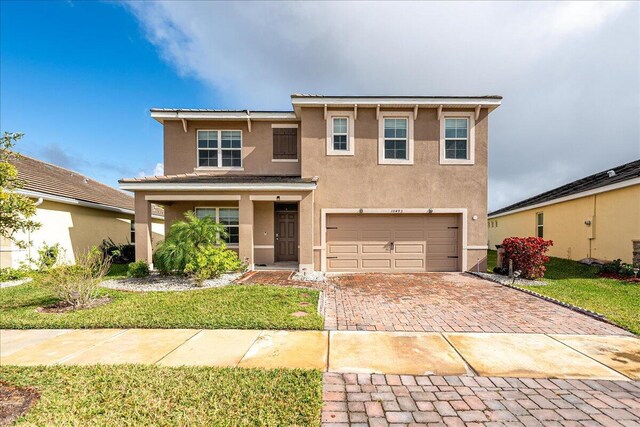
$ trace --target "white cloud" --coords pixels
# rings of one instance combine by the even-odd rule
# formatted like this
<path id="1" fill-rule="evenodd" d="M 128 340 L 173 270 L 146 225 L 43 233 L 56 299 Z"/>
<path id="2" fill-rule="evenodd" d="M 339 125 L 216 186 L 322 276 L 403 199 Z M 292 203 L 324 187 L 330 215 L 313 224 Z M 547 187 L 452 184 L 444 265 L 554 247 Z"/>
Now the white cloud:
<path id="1" fill-rule="evenodd" d="M 493 2 L 257 2 L 243 3 L 213 2 L 134 2 L 127 4 L 165 60 L 181 74 L 199 79 L 209 88 L 218 108 L 290 108 L 288 94 L 295 92 L 339 94 L 504 94 L 504 105 L 491 116 L 490 208 L 496 208 L 525 196 L 531 192 L 530 178 L 543 190 L 557 184 L 557 177 L 576 178 L 640 157 L 640 129 L 637 118 L 640 114 L 640 7 L 637 3 Z"/>
<path id="2" fill-rule="evenodd" d="M 141 171 L 138 173 L 138 177 L 156 176 L 160 176 L 164 175 L 164 164 L 162 163 L 157 163 L 154 168 L 152 172 Z"/>

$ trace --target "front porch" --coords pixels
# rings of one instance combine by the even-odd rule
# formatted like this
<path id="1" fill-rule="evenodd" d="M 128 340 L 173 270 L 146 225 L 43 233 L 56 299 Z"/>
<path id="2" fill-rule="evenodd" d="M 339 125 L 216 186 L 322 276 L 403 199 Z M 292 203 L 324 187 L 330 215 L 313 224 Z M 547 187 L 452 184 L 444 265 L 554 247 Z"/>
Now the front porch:
<path id="1" fill-rule="evenodd" d="M 165 236 L 169 231 L 171 223 L 184 217 L 184 212 L 193 211 L 199 216 L 210 216 L 225 226 L 228 232 L 227 244 L 230 249 L 237 251 L 240 258 L 251 269 L 276 269 L 283 268 L 288 270 L 313 271 L 313 189 L 303 191 L 285 191 L 281 192 L 265 191 L 180 191 L 135 191 L 135 202 L 136 259 L 152 263 L 152 240 L 150 232 L 150 215 L 152 203 L 162 205 L 165 210 Z"/>

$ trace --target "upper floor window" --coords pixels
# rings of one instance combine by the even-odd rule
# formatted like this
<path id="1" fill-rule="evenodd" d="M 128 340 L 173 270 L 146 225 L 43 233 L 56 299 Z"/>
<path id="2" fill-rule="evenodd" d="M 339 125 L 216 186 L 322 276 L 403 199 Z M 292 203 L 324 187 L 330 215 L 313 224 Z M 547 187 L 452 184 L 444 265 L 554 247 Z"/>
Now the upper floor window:
<path id="1" fill-rule="evenodd" d="M 297 149 L 298 147 L 298 132 L 297 125 L 288 125 L 284 124 L 282 125 L 272 125 L 273 137 L 273 155 L 272 160 L 277 161 L 297 161 L 298 157 Z"/>
<path id="2" fill-rule="evenodd" d="M 200 130 L 197 132 L 198 138 L 198 167 L 242 167 L 242 130 Z"/>
<path id="3" fill-rule="evenodd" d="M 446 112 L 441 119 L 440 134 L 440 164 L 474 164 L 474 129 L 475 125 L 474 120 L 474 113 L 462 112 Z"/>
<path id="4" fill-rule="evenodd" d="M 379 164 L 413 164 L 413 113 L 407 112 L 388 112 L 383 114 L 380 119 L 379 140 Z"/>
<path id="5" fill-rule="evenodd" d="M 399 159 L 406 160 L 408 149 L 407 129 L 408 127 L 406 118 L 388 118 L 384 120 L 384 159 Z"/>
<path id="6" fill-rule="evenodd" d="M 348 117 L 333 117 L 333 131 L 332 135 L 333 141 L 333 150 L 337 151 L 342 150 L 348 150 Z"/>
<path id="7" fill-rule="evenodd" d="M 445 159 L 468 159 L 468 118 L 445 118 Z"/>
<path id="8" fill-rule="evenodd" d="M 544 216 L 543 212 L 538 212 L 536 215 L 536 227 L 537 237 L 542 238 L 544 237 Z"/>
<path id="9" fill-rule="evenodd" d="M 239 244 L 239 208 L 221 208 L 198 207 L 194 209 L 198 218 L 210 217 L 224 226 L 229 236 L 223 239 L 226 243 L 232 246 Z"/>
<path id="10" fill-rule="evenodd" d="M 354 155 L 354 133 L 353 129 L 354 123 L 354 116 L 353 112 L 344 112 L 330 111 L 327 115 L 327 155 Z"/>

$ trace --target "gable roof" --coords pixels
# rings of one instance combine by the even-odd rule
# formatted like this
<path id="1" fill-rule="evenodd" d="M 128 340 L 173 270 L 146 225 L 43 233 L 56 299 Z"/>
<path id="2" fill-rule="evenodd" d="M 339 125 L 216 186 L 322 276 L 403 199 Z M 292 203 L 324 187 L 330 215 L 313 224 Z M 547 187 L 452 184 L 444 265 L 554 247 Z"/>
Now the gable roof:
<path id="1" fill-rule="evenodd" d="M 518 210 L 518 211 L 535 206 L 549 204 L 559 199 L 575 196 L 579 196 L 583 193 L 591 192 L 599 190 L 607 191 L 607 187 L 614 185 L 622 186 L 626 183 L 632 185 L 636 182 L 640 185 L 640 159 L 639 159 L 586 177 L 545 192 L 540 194 L 489 213 L 489 217 L 492 217 Z M 612 170 L 613 172 L 612 176 L 609 175 Z"/>
<path id="2" fill-rule="evenodd" d="M 65 199 L 87 204 L 95 208 L 109 210 L 134 212 L 134 198 L 128 194 L 92 179 L 77 172 L 20 154 L 9 160 L 18 169 L 18 178 L 23 182 L 23 187 L 19 192 L 35 197 L 52 196 L 58 198 L 63 204 Z M 154 206 L 153 212 L 154 216 L 164 216 L 163 209 Z"/>

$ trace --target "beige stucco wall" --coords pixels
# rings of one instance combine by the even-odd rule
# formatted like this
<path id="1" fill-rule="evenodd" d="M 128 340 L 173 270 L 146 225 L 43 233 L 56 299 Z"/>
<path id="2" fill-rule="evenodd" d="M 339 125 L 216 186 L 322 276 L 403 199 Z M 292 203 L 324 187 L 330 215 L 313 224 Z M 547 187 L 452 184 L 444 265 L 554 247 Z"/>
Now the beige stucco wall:
<path id="1" fill-rule="evenodd" d="M 354 124 L 355 150 L 354 156 L 326 156 L 327 127 L 323 108 L 302 108 L 300 113 L 298 163 L 272 163 L 272 123 L 253 121 L 251 133 L 245 121 L 216 122 L 190 121 L 186 134 L 180 121 L 164 121 L 165 174 L 190 173 L 196 169 L 198 129 L 243 130 L 243 170 L 207 170 L 210 174 L 300 175 L 305 178 L 319 177 L 315 193 L 305 193 L 299 205 L 300 239 L 300 267 L 320 269 L 321 233 L 322 208 L 356 208 L 395 209 L 416 208 L 467 209 L 467 246 L 476 247 L 467 251 L 467 270 L 483 264 L 486 257 L 487 231 L 487 168 L 488 110 L 483 108 L 475 125 L 475 163 L 471 165 L 440 165 L 440 122 L 435 108 L 421 108 L 414 124 L 414 161 L 412 165 L 378 165 L 378 122 L 375 108 L 359 108 Z M 252 244 L 260 246 L 273 245 L 273 205 L 254 203 L 253 218 L 244 219 L 253 222 Z M 177 202 L 166 206 L 167 225 L 194 207 L 194 203 Z M 254 249 L 255 263 L 270 263 L 273 258 L 273 248 Z M 224 194 L 219 192 L 201 192 L 193 194 Z M 413 113 L 413 108 L 394 110 Z M 341 111 L 330 107 L 329 111 Z"/>
<path id="2" fill-rule="evenodd" d="M 475 165 L 440 165 L 440 122 L 437 118 L 436 109 L 421 109 L 414 123 L 414 165 L 378 165 L 378 122 L 375 108 L 359 108 L 355 128 L 355 156 L 326 156 L 326 125 L 323 108 L 302 108 L 302 177 L 320 176 L 315 194 L 314 225 L 314 245 L 320 245 L 322 231 L 320 221 L 322 208 L 387 208 L 392 209 L 415 208 L 467 208 L 468 246 L 487 246 L 487 158 L 488 116 L 487 109 L 483 109 L 475 125 Z M 467 270 L 486 257 L 486 250 L 468 251 Z M 478 218 L 473 220 L 475 214 Z"/>
<path id="3" fill-rule="evenodd" d="M 189 132 L 185 133 L 181 121 L 172 121 L 166 120 L 164 124 L 164 174 L 192 173 L 197 167 L 197 130 L 242 130 L 242 142 L 243 170 L 236 169 L 224 171 L 207 171 L 218 175 L 230 174 L 275 175 L 300 175 L 300 162 L 272 162 L 273 152 L 273 140 L 272 123 L 264 121 L 252 121 L 250 133 L 246 122 L 232 121 L 190 121 L 188 127 Z M 298 140 L 300 145 L 300 128 L 298 134 Z M 300 153 L 300 148 L 298 144 L 298 153 Z"/>
<path id="4" fill-rule="evenodd" d="M 524 237 L 536 235 L 536 212 L 544 212 L 544 239 L 553 240 L 554 244 L 548 254 L 552 256 L 577 260 L 588 257 L 606 260 L 621 259 L 625 262 L 632 262 L 632 240 L 640 238 L 640 185 L 633 186 L 572 200 L 512 214 L 492 218 L 489 222 L 489 245 L 492 250 L 506 237 Z M 591 228 L 584 224 L 587 219 L 592 221 Z"/>
<path id="5" fill-rule="evenodd" d="M 37 250 L 44 244 L 51 245 L 57 243 L 61 245 L 64 251 L 64 260 L 69 263 L 73 263 L 76 257 L 88 251 L 91 247 L 100 245 L 104 239 L 110 238 L 117 243 L 125 243 L 130 240 L 130 222 L 134 216 L 120 213 L 49 201 L 45 201 L 38 206 L 34 220 L 41 223 L 41 227 L 37 230 L 28 234 L 21 233 L 17 238 L 28 241 L 32 244 L 26 249 L 20 249 L 11 244 L 11 263 L 14 268 L 19 267 L 21 262 L 26 261 L 29 257 L 37 259 Z M 163 239 L 164 233 L 163 220 L 153 220 L 153 236 L 155 244 Z M 10 266 L 4 264 L 10 259 L 3 251 L 2 267 Z"/>

